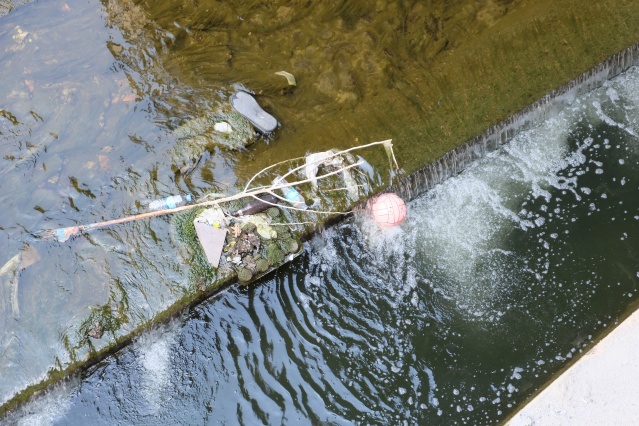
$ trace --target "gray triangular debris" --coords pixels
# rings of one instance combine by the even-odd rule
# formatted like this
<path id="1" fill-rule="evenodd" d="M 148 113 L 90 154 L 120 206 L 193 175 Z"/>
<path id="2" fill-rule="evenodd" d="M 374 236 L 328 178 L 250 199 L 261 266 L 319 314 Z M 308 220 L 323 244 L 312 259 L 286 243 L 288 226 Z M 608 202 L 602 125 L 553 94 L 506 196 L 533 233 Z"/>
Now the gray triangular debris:
<path id="1" fill-rule="evenodd" d="M 212 266 L 216 268 L 218 267 L 225 241 L 227 230 L 211 226 L 205 223 L 194 222 L 196 232 L 201 245 L 207 257 L 207 259 Z"/>

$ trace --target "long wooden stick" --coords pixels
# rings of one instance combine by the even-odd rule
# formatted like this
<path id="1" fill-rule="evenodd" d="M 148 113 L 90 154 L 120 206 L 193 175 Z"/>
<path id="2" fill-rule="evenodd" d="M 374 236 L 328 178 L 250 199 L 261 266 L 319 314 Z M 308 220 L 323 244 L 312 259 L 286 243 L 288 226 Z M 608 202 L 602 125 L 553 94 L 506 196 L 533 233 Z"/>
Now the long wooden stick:
<path id="1" fill-rule="evenodd" d="M 288 183 L 274 184 L 268 187 L 259 187 L 251 190 L 247 190 L 248 186 L 258 175 L 275 166 L 275 164 L 260 171 L 251 178 L 244 191 L 234 195 L 223 197 L 213 200 L 196 203 L 173 208 L 154 211 L 106 221 L 92 223 L 85 225 L 80 225 L 39 232 L 37 236 L 44 237 L 56 237 L 60 242 L 64 242 L 70 237 L 84 231 L 108 226 L 118 224 L 190 210 L 197 207 L 217 205 L 221 203 L 233 201 L 248 197 L 257 198 L 257 196 L 267 193 L 273 195 L 277 198 L 286 201 L 286 199 L 274 193 L 274 190 L 305 183 L 312 182 L 310 178 L 304 179 Z M 385 140 L 336 152 L 332 157 L 351 151 L 382 144 L 392 147 L 391 140 Z M 362 164 L 361 161 L 355 163 L 318 177 L 318 179 L 322 179 L 337 174 Z M 318 211 L 301 209 L 290 206 L 280 206 L 288 209 L 323 214 L 346 214 L 350 212 L 325 211 Z M 291 170 L 283 176 L 285 177 L 296 171 L 300 170 L 305 166 L 301 166 Z"/>
<path id="2" fill-rule="evenodd" d="M 79 234 L 80 232 L 102 227 L 134 221 L 147 218 L 165 215 L 193 209 L 197 207 L 216 205 L 223 202 L 232 201 L 253 195 L 246 193 L 238 193 L 238 194 L 209 201 L 186 205 L 170 209 L 164 209 L 106 221 L 55 229 L 38 233 L 38 237 L 55 237 L 61 242 L 66 241 L 70 236 Z"/>

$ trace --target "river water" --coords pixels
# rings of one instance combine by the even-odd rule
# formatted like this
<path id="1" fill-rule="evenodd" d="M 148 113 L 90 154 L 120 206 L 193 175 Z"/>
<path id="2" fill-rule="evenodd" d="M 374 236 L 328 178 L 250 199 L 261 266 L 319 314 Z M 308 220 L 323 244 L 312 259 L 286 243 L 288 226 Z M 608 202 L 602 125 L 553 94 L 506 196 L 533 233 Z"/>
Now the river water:
<path id="1" fill-rule="evenodd" d="M 41 421 L 47 424 L 119 424 L 211 423 L 234 424 L 492 424 L 500 421 L 634 306 L 639 288 L 639 202 L 635 195 L 639 185 L 639 70 L 634 68 L 594 92 L 580 97 L 563 112 L 519 136 L 503 147 L 409 204 L 409 217 L 401 227 L 380 231 L 366 216 L 356 216 L 313 238 L 302 257 L 251 288 L 231 288 L 163 327 L 148 332 L 128 348 L 92 368 L 85 378 L 59 386 L 14 416 L 18 422 Z"/>
<path id="2" fill-rule="evenodd" d="M 594 92 L 580 97 L 569 107 L 409 204 L 409 219 L 399 228 L 381 231 L 364 216 L 356 216 L 313 238 L 296 261 L 248 288 L 233 287 L 164 326 L 144 334 L 134 344 L 90 369 L 83 377 L 60 385 L 3 419 L 9 424 L 152 424 L 243 423 L 486 424 L 500 421 L 635 305 L 639 282 L 638 227 L 639 71 L 634 68 Z M 232 79 L 242 64 L 254 63 L 259 40 L 222 41 L 214 65 L 230 54 L 236 59 L 219 68 L 193 69 L 187 61 L 201 54 L 191 37 L 224 38 L 224 34 L 207 30 L 216 20 L 188 23 L 199 32 L 184 32 L 165 9 L 145 11 L 124 3 L 43 1 L 20 6 L 0 20 L 4 104 L 0 118 L 1 190 L 0 235 L 3 239 L 0 312 L 0 398 L 5 402 L 15 391 L 42 378 L 47 370 L 87 354 L 76 331 L 95 307 L 107 306 L 122 323 L 122 335 L 189 292 L 187 255 L 173 236 L 169 219 L 135 223 L 77 237 L 65 243 L 33 239 L 32 231 L 108 219 L 142 211 L 141 198 L 181 193 L 232 192 L 262 166 L 312 149 L 330 149 L 341 135 L 364 142 L 402 134 L 397 143 L 404 160 L 420 136 L 419 123 L 429 115 L 419 108 L 389 121 L 384 111 L 375 113 L 375 91 L 389 109 L 408 111 L 420 94 L 388 84 L 374 88 L 371 82 L 416 52 L 427 57 L 442 46 L 405 44 L 403 56 L 388 59 L 385 68 L 341 40 L 358 33 L 357 19 L 371 12 L 366 9 L 323 10 L 321 38 L 330 47 L 331 66 L 314 50 L 277 54 L 272 71 L 287 63 L 298 76 L 322 74 L 317 83 L 300 85 L 294 93 L 251 71 Z M 277 133 L 240 152 L 218 146 L 188 147 L 176 152 L 175 128 L 223 104 L 229 93 L 246 86 L 259 87 L 265 95 L 258 99 L 284 123 Z M 288 25 L 302 27 L 309 22 L 280 11 L 280 23 L 269 29 L 280 42 Z M 184 176 L 174 171 L 191 158 L 191 148 L 202 151 L 194 173 Z M 349 58 L 358 63 L 361 75 L 344 73 Z M 377 169 L 384 164 L 384 156 L 367 158 Z M 418 61 L 406 75 L 417 81 Z M 331 31 L 334 13 L 344 28 Z M 506 12 L 490 9 L 496 20 Z M 251 25 L 261 26 L 258 13 Z"/>
<path id="3" fill-rule="evenodd" d="M 270 164 L 311 152 L 395 138 L 398 159 L 404 167 L 418 158 L 410 153 L 423 136 L 424 109 L 415 107 L 415 90 L 399 85 L 416 84 L 426 72 L 421 62 L 441 51 L 442 40 L 466 34 L 455 24 L 446 29 L 435 24 L 426 39 L 417 29 L 429 15 L 472 24 L 475 11 L 490 22 L 507 14 L 507 7 L 488 4 L 467 11 L 461 1 L 453 7 L 422 10 L 415 4 L 372 5 L 354 1 L 342 6 L 251 2 L 247 1 L 224 5 L 212 1 L 181 7 L 182 2 L 78 1 L 2 1 L 0 24 L 0 69 L 2 73 L 0 117 L 0 237 L 4 243 L 0 264 L 0 405 L 28 385 L 42 381 L 51 369 L 65 367 L 86 357 L 92 346 L 100 349 L 117 337 L 124 336 L 198 289 L 188 278 L 190 257 L 174 234 L 169 218 L 159 218 L 93 232 L 63 243 L 34 237 L 40 231 L 91 223 L 146 212 L 146 200 L 189 192 L 199 198 L 211 193 L 236 194 L 253 174 Z M 273 135 L 255 137 L 252 145 L 236 150 L 217 140 L 210 128 L 191 138 L 183 137 L 193 124 L 228 106 L 229 95 L 239 90 L 250 91 L 281 124 Z M 89 340 L 85 329 L 97 312 L 106 316 L 113 327 L 101 339 Z M 388 185 L 387 161 L 383 150 L 363 154 Z M 408 13 L 417 18 L 408 38 L 397 37 Z M 292 87 L 277 72 L 284 70 L 296 75 L 297 87 Z M 481 21 L 475 31 L 485 30 L 489 25 Z M 406 66 L 413 55 L 422 59 Z"/>

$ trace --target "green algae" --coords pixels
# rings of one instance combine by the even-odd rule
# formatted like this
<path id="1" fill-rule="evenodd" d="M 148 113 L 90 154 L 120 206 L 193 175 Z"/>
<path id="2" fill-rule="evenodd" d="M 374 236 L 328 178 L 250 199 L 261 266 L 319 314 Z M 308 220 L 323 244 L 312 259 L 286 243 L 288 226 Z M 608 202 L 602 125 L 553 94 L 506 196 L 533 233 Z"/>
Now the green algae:
<path id="1" fill-rule="evenodd" d="M 193 222 L 197 216 L 207 209 L 204 207 L 200 207 L 175 215 L 172 220 L 172 224 L 176 232 L 177 237 L 186 247 L 191 257 L 186 261 L 189 265 L 189 283 L 192 288 L 215 286 L 219 280 L 219 275 L 216 269 L 211 267 L 201 246 L 199 243 Z"/>
<path id="2" fill-rule="evenodd" d="M 285 253 L 282 249 L 278 243 L 272 243 L 267 246 L 266 253 L 266 258 L 271 265 L 278 265 L 283 262 L 285 257 Z"/>

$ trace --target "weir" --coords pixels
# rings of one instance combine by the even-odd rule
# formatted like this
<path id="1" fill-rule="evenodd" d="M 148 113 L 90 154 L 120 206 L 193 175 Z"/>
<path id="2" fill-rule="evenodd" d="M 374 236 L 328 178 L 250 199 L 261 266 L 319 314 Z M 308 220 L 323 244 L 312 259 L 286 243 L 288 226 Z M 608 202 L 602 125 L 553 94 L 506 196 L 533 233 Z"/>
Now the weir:
<path id="1" fill-rule="evenodd" d="M 185 317 L 145 334 L 135 343 L 91 370 L 91 374 L 70 386 L 62 386 L 30 406 L 28 412 L 56 416 L 73 425 L 89 413 L 106 423 L 131 423 L 178 418 L 187 423 L 213 415 L 219 422 L 280 423 L 295 417 L 346 424 L 350 422 L 428 424 L 450 423 L 489 424 L 501 421 L 538 388 L 584 352 L 636 305 L 638 262 L 633 252 L 639 239 L 636 192 L 639 152 L 635 112 L 639 105 L 639 69 L 632 68 L 600 88 L 579 97 L 556 116 L 515 136 L 511 142 L 409 203 L 412 213 L 401 227 L 382 231 L 363 215 L 344 220 L 309 241 L 307 250 L 295 262 L 248 289 L 234 287 L 212 300 L 198 305 Z"/>
<path id="2" fill-rule="evenodd" d="M 555 115 L 565 107 L 571 105 L 576 97 L 600 87 L 607 81 L 630 68 L 639 64 L 639 42 L 613 55 L 606 60 L 587 71 L 568 83 L 554 90 L 532 104 L 501 122 L 488 128 L 485 132 L 475 137 L 431 163 L 425 165 L 393 185 L 391 189 L 407 200 L 412 200 L 465 169 L 469 165 L 481 158 L 487 153 L 494 151 L 521 132 L 529 129 L 534 126 Z"/>
<path id="3" fill-rule="evenodd" d="M 489 128 L 483 133 L 444 155 L 439 159 L 422 167 L 397 181 L 390 187 L 407 200 L 413 199 L 459 173 L 475 161 L 484 157 L 487 153 L 495 150 L 522 131 L 531 128 L 570 104 L 576 96 L 599 87 L 608 80 L 638 63 L 639 44 L 634 44 L 576 78 L 569 83 L 553 91 L 509 118 Z M 38 375 L 42 380 L 34 384 L 30 379 L 24 384 L 27 388 L 14 396 L 4 399 L 5 403 L 0 408 L 0 414 L 5 412 L 28 400 L 33 394 L 49 388 L 53 384 L 74 374 L 79 374 L 114 352 L 122 349 L 155 324 L 161 323 L 177 316 L 221 290 L 231 283 L 227 282 L 220 287 L 200 292 L 188 293 L 164 306 L 154 312 L 152 318 L 138 317 L 135 325 L 112 341 L 97 347 L 95 351 L 69 362 L 58 359 L 49 372 L 43 371 Z M 320 221 L 317 228 L 302 236 L 307 240 L 323 225 Z M 134 136 L 129 136 L 134 143 L 144 146 L 144 141 L 139 140 Z M 75 186 L 81 190 L 87 192 L 86 188 L 75 182 Z M 115 53 L 120 51 L 111 45 Z M 130 95 L 122 95 L 121 100 Z M 108 250 L 119 250 L 115 247 Z M 167 226 L 161 232 L 167 231 Z"/>

